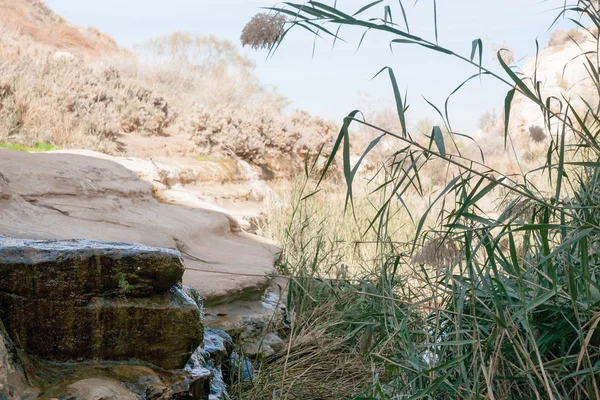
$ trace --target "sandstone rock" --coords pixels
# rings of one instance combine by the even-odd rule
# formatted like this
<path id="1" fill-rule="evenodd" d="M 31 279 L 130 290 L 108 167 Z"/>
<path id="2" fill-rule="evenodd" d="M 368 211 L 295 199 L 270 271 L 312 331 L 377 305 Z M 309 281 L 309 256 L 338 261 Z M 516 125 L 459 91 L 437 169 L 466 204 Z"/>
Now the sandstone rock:
<path id="1" fill-rule="evenodd" d="M 138 399 L 151 400 L 207 400 L 209 396 L 210 374 L 202 376 L 194 376 L 184 371 L 158 372 L 143 366 L 130 365 L 92 364 L 80 364 L 60 365 L 57 378 L 54 385 L 43 388 L 43 399 L 78 400 L 117 400 L 121 399 L 128 400 Z M 56 382 L 61 382 L 55 386 Z"/>
<path id="2" fill-rule="evenodd" d="M 69 386 L 69 399 L 78 400 L 96 400 L 100 399 L 107 400 L 141 400 L 142 398 L 128 389 L 121 383 L 107 379 L 93 378 L 89 378 L 74 383 Z"/>
<path id="3" fill-rule="evenodd" d="M 197 289 L 208 304 L 226 302 L 255 293 L 261 294 L 269 284 L 268 275 L 277 273 L 273 265 L 280 251 L 273 243 L 239 231 L 227 216 L 220 213 L 194 208 L 159 203 L 154 197 L 152 184 L 141 180 L 136 173 L 112 161 L 72 154 L 33 154 L 0 149 L 0 187 L 3 194 L 0 198 L 0 234 L 10 237 L 33 239 L 80 239 L 139 243 L 150 246 L 179 250 L 187 267 L 182 282 Z"/>
<path id="4" fill-rule="evenodd" d="M 153 248 L 141 245 L 99 242 L 82 240 L 64 241 L 38 241 L 11 239 L 0 236 L 0 292 L 7 293 L 32 299 L 36 298 L 57 300 L 61 299 L 78 300 L 83 304 L 93 297 L 123 294 L 130 296 L 144 296 L 154 293 L 165 292 L 180 282 L 185 269 L 178 252 L 166 249 Z"/>
<path id="5" fill-rule="evenodd" d="M 154 295 L 147 298 L 93 298 L 87 305 L 81 305 L 78 299 L 52 299 L 28 298 L 0 291 L 0 308 L 3 312 L 8 332 L 17 346 L 43 359 L 62 362 L 73 362 L 91 360 L 109 360 L 114 361 L 134 359 L 151 363 L 165 369 L 181 369 L 202 341 L 202 323 L 198 307 L 181 289 L 175 288 L 167 293 Z"/>

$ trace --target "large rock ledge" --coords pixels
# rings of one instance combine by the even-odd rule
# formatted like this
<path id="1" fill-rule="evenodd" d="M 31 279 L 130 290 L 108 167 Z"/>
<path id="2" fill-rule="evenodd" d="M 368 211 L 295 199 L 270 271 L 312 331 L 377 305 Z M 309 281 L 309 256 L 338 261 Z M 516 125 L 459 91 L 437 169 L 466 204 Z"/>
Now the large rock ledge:
<path id="1" fill-rule="evenodd" d="M 144 298 L 94 298 L 87 306 L 81 306 L 70 300 L 29 299 L 0 292 L 0 305 L 8 332 L 17 346 L 45 360 L 62 362 L 139 360 L 151 363 L 168 370 L 183 368 L 202 340 L 202 327 L 200 311 L 195 303 L 178 288 L 167 293 Z"/>
<path id="2" fill-rule="evenodd" d="M 195 208 L 160 203 L 154 196 L 152 183 L 140 180 L 136 173 L 112 161 L 72 154 L 32 154 L 0 149 L 0 235 L 16 238 L 44 240 L 62 240 L 81 239 L 114 242 L 133 242 L 155 247 L 177 250 L 181 255 L 187 267 L 183 276 L 183 284 L 197 289 L 207 304 L 227 302 L 253 294 L 261 294 L 269 285 L 269 275 L 276 274 L 274 264 L 280 250 L 272 243 L 242 232 L 232 219 L 221 213 Z M 125 279 L 140 292 L 148 292 L 157 288 L 146 283 L 153 277 L 146 275 L 135 275 L 122 264 L 109 268 L 124 268 Z M 93 289 L 99 294 L 114 288 L 114 281 Z M 162 283 L 155 282 L 160 290 L 174 279 L 173 275 Z M 18 295 L 14 288 L 3 289 Z"/>
<path id="3" fill-rule="evenodd" d="M 84 241 L 35 241 L 0 238 L 0 316 L 16 346 L 43 359 L 62 362 L 139 360 L 154 364 L 164 369 L 179 369 L 184 367 L 191 355 L 202 342 L 203 330 L 200 308 L 179 286 L 185 268 L 176 251 L 148 247 L 140 245 Z"/>
<path id="4" fill-rule="evenodd" d="M 28 298 L 43 298 L 56 300 L 66 298 L 70 300 L 74 297 L 83 302 L 92 297 L 120 294 L 139 297 L 167 291 L 180 282 L 185 269 L 178 252 L 166 249 L 154 248 L 137 244 L 111 243 L 83 240 L 61 241 L 37 241 L 7 238 L 0 236 L 0 291 Z"/>

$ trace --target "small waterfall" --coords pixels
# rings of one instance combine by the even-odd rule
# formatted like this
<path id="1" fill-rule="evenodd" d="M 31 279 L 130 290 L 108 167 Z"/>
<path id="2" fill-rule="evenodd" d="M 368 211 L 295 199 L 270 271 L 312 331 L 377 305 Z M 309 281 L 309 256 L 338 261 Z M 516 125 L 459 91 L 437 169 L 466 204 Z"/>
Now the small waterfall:
<path id="1" fill-rule="evenodd" d="M 249 163 L 243 160 L 238 158 L 237 160 L 247 180 L 247 181 L 251 188 L 251 194 L 254 200 L 261 201 L 265 199 L 270 191 L 271 190 L 268 186 L 264 180 L 262 180 L 255 167 Z"/>

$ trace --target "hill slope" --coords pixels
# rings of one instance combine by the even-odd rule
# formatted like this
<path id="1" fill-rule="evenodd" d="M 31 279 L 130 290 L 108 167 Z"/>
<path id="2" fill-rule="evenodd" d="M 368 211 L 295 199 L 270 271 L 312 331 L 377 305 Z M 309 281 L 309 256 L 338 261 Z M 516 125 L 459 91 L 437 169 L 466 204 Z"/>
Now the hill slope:
<path id="1" fill-rule="evenodd" d="M 41 0 L 0 0 L 0 34 L 4 39 L 11 38 L 19 40 L 30 39 L 28 45 L 35 43 L 47 46 L 54 49 L 87 54 L 87 55 L 98 56 L 110 54 L 119 54 L 124 52 L 111 37 L 93 28 L 83 28 L 70 24 L 51 10 Z"/>

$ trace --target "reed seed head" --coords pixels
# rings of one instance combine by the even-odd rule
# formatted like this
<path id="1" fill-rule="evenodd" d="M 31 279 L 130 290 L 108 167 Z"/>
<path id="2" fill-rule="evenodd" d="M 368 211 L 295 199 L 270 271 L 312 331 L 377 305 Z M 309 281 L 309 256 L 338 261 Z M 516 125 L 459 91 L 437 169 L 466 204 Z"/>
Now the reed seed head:
<path id="1" fill-rule="evenodd" d="M 258 50 L 259 49 L 270 48 L 279 41 L 281 40 L 284 32 L 284 26 L 286 19 L 284 15 L 280 14 L 272 15 L 265 13 L 259 13 L 252 18 L 242 31 L 241 40 L 243 46 L 249 46 L 254 49 Z"/>

